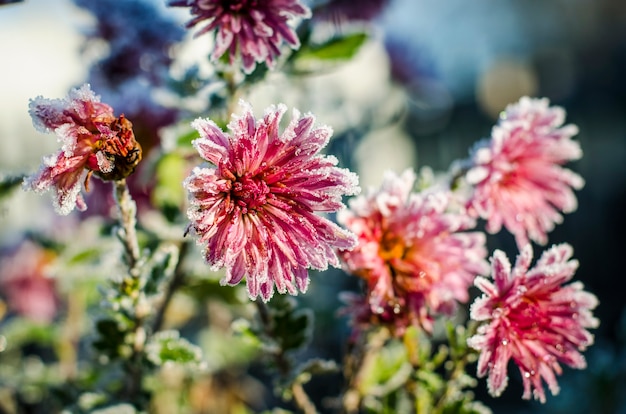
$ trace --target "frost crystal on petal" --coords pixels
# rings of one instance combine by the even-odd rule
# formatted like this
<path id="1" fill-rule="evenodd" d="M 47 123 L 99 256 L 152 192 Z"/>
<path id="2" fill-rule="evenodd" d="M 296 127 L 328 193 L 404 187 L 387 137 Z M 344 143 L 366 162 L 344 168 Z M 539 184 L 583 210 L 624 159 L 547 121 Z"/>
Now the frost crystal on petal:
<path id="1" fill-rule="evenodd" d="M 571 260 L 573 250 L 568 244 L 555 245 L 544 253 L 533 268 L 528 269 L 532 258 L 531 245 L 524 246 L 513 268 L 503 252 L 497 250 L 492 257 L 492 276 L 495 283 L 491 284 L 485 278 L 477 279 L 476 286 L 484 293 L 471 305 L 471 319 L 485 322 L 478 329 L 477 334 L 468 339 L 468 345 L 479 351 L 478 376 L 488 375 L 488 387 L 491 394 L 497 397 L 506 387 L 508 361 L 512 359 L 519 368 L 524 387 L 523 398 L 528 399 L 532 396 L 544 403 L 546 398 L 543 383 L 547 385 L 554 396 L 559 390 L 556 375 L 561 373 L 560 363 L 579 369 L 586 367 L 584 358 L 580 353 L 593 343 L 593 337 L 586 328 L 597 328 L 598 322 L 591 312 L 597 304 L 597 299 L 593 294 L 583 291 L 583 285 L 578 282 L 562 286 L 571 280 L 578 265 L 577 260 Z"/>
<path id="2" fill-rule="evenodd" d="M 564 163 L 581 158 L 582 153 L 579 144 L 571 139 L 579 130 L 573 125 L 562 125 L 566 115 L 562 108 L 550 107 L 548 99 L 534 99 L 523 97 L 518 103 L 508 106 L 501 116 L 499 123 L 493 128 L 491 140 L 483 142 L 472 152 L 472 165 L 465 178 L 475 187 L 469 203 L 470 210 L 487 221 L 487 230 L 492 233 L 500 231 L 503 226 L 515 236 L 519 249 L 531 240 L 541 244 L 547 244 L 547 233 L 553 230 L 554 226 L 562 221 L 562 213 L 568 213 L 577 209 L 577 201 L 573 190 L 582 188 L 585 182 L 579 175 L 563 167 Z"/>
<path id="3" fill-rule="evenodd" d="M 170 0 L 169 5 L 175 7 L 190 7 L 193 18 L 187 23 L 187 27 L 191 27 L 203 22 L 207 23 L 196 35 L 215 31 L 215 46 L 211 56 L 214 61 L 218 60 L 222 55 L 228 52 L 232 64 L 239 55 L 242 61 L 244 72 L 248 74 L 253 71 L 257 63 L 266 62 L 270 68 L 274 66 L 276 60 L 281 54 L 281 47 L 283 43 L 288 45 L 293 49 L 299 48 L 300 42 L 293 27 L 293 21 L 300 18 L 307 18 L 311 16 L 311 10 L 299 0 L 269 0 L 259 1 L 239 0 L 226 2 L 219 0 Z"/>
<path id="4" fill-rule="evenodd" d="M 371 189 L 367 195 L 360 196 L 350 201 L 350 209 L 339 212 L 339 221 L 358 236 L 358 245 L 353 249 L 340 252 L 346 268 L 351 273 L 367 280 L 367 303 L 352 302 L 356 322 L 368 322 L 372 319 L 392 327 L 399 336 L 408 325 L 417 323 L 430 330 L 433 316 L 437 314 L 449 314 L 454 310 L 456 301 L 464 302 L 468 301 L 468 288 L 476 275 L 488 273 L 484 233 L 463 231 L 474 227 L 474 220 L 464 214 L 449 212 L 450 196 L 449 192 L 435 192 L 419 193 L 411 192 L 417 175 L 411 170 L 406 170 L 400 177 L 388 171 L 380 189 Z"/>
<path id="5" fill-rule="evenodd" d="M 87 208 L 80 192 L 82 183 L 88 171 L 93 172 L 104 180 L 115 180 L 126 177 L 133 172 L 136 165 L 141 159 L 141 148 L 135 140 L 131 124 L 123 115 L 117 118 L 113 115 L 113 109 L 108 105 L 100 102 L 99 96 L 95 95 L 88 84 L 70 91 L 67 98 L 52 100 L 38 97 L 30 101 L 30 113 L 35 127 L 42 132 L 54 131 L 63 146 L 58 153 L 44 158 L 44 162 L 38 173 L 24 180 L 24 189 L 40 192 L 50 189 L 55 193 L 54 204 L 56 211 L 62 215 L 67 215 L 76 208 L 81 211 Z"/>
<path id="6" fill-rule="evenodd" d="M 243 112 L 241 116 L 234 116 L 229 124 L 230 133 L 222 132 L 213 122 L 206 119 L 197 119 L 192 123 L 201 136 L 192 143 L 202 157 L 213 165 L 206 167 L 196 167 L 184 182 L 190 205 L 187 214 L 199 243 L 205 246 L 205 260 L 214 268 L 226 267 L 226 276 L 222 279 L 221 284 L 236 285 L 245 277 L 249 296 L 253 299 L 259 296 L 266 301 L 270 299 L 275 288 L 281 293 L 295 294 L 306 291 L 309 282 L 307 268 L 326 269 L 328 265 L 340 265 L 334 249 L 349 249 L 355 245 L 355 236 L 315 212 L 335 212 L 343 207 L 342 196 L 358 193 L 357 178 L 354 173 L 335 166 L 335 159 L 318 153 L 325 146 L 329 128 L 315 127 L 313 115 L 294 118 L 282 135 L 278 130 L 281 119 L 286 110 L 283 105 L 268 107 L 263 118 L 255 119 L 250 104 L 241 101 Z"/>

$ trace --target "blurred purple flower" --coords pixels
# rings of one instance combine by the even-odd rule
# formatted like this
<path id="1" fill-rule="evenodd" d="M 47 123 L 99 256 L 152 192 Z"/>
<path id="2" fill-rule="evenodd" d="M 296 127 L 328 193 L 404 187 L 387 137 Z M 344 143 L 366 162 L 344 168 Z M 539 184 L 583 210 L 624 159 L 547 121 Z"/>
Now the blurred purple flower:
<path id="1" fill-rule="evenodd" d="M 103 41 L 108 44 L 108 54 L 94 64 L 90 77 L 103 77 L 113 86 L 122 84 L 130 79 L 139 77 L 146 78 L 151 85 L 161 85 L 167 78 L 167 73 L 172 60 L 170 53 L 171 46 L 181 41 L 184 36 L 184 31 L 173 17 L 159 10 L 154 2 L 143 0 L 73 0 L 76 5 L 89 11 L 96 19 L 94 27 L 86 33 L 88 40 Z"/>

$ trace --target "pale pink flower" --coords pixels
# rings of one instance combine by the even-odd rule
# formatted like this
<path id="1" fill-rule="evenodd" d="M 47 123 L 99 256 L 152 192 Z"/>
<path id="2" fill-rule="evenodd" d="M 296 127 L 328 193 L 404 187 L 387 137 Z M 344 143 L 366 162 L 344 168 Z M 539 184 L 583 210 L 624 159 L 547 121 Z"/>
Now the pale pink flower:
<path id="1" fill-rule="evenodd" d="M 547 235 L 562 218 L 560 212 L 569 213 L 577 209 L 577 200 L 573 190 L 582 188 L 585 182 L 578 174 L 562 167 L 566 162 L 581 158 L 582 154 L 579 144 L 571 139 L 579 131 L 575 125 L 563 125 L 565 113 L 561 107 L 550 107 L 548 99 L 532 99 L 525 97 L 516 104 L 508 106 L 501 116 L 499 124 L 493 128 L 491 139 L 478 146 L 472 154 L 472 167 L 466 175 L 468 182 L 475 187 L 470 203 L 470 210 L 487 221 L 487 232 L 496 233 L 503 226 L 514 235 L 519 248 L 525 245 L 529 239 L 541 244 L 547 243 Z"/>
<path id="2" fill-rule="evenodd" d="M 141 148 L 135 140 L 131 124 L 123 115 L 117 118 L 113 115 L 113 109 L 100 101 L 87 84 L 79 88 L 72 89 L 66 99 L 46 99 L 40 96 L 30 101 L 30 112 L 35 128 L 42 132 L 54 131 L 63 147 L 57 153 L 43 158 L 44 162 L 38 173 L 25 179 L 24 188 L 40 192 L 51 189 L 56 193 L 53 199 L 56 211 L 63 215 L 69 214 L 74 208 L 82 211 L 86 209 L 86 205 L 80 192 L 83 179 L 88 190 L 88 178 L 94 173 L 104 180 L 114 180 L 126 177 L 131 173 L 141 158 Z"/>
<path id="3" fill-rule="evenodd" d="M 328 265 L 340 266 L 334 249 L 350 249 L 355 243 L 354 235 L 314 212 L 333 212 L 343 207 L 341 197 L 358 192 L 356 174 L 336 167 L 336 158 L 319 154 L 330 138 L 332 130 L 327 126 L 313 127 L 314 117 L 310 113 L 302 116 L 295 110 L 291 121 L 283 132 L 279 133 L 279 126 L 286 109 L 284 105 L 272 106 L 267 109 L 263 118 L 256 120 L 249 104 L 241 102 L 243 113 L 240 117 L 234 116 L 229 125 L 230 134 L 225 133 L 209 119 L 198 119 L 191 124 L 200 132 L 200 138 L 193 142 L 201 157 L 210 162 L 213 166 L 195 168 L 184 184 L 189 194 L 190 207 L 188 211 L 190 226 L 199 236 L 198 243 L 206 245 L 205 255 L 208 263 L 216 269 L 226 267 L 226 273 L 221 284 L 237 285 L 245 276 L 249 295 L 253 299 L 260 295 L 265 302 L 271 298 L 275 287 L 281 293 L 296 295 L 298 290 L 305 292 L 309 282 L 307 268 L 326 269 Z"/>
<path id="4" fill-rule="evenodd" d="M 281 47 L 284 42 L 294 49 L 300 48 L 300 42 L 295 31 L 292 26 L 292 22 L 298 18 L 308 18 L 311 14 L 310 9 L 299 0 L 171 0 L 168 5 L 176 7 L 190 7 L 193 18 L 185 25 L 190 28 L 206 20 L 206 25 L 195 35 L 198 36 L 208 32 L 216 31 L 214 48 L 211 55 L 212 60 L 216 61 L 228 51 L 231 65 L 239 54 L 243 64 L 244 72 L 249 74 L 254 70 L 256 63 L 265 61 L 270 68 L 274 66 L 276 58 L 281 55 Z"/>
<path id="5" fill-rule="evenodd" d="M 559 391 L 556 375 L 562 372 L 559 362 L 578 369 L 586 368 L 586 361 L 579 351 L 583 351 L 593 343 L 593 336 L 584 328 L 596 328 L 600 322 L 591 314 L 598 302 L 594 295 L 583 290 L 583 283 L 577 282 L 561 286 L 571 280 L 578 266 L 578 262 L 571 259 L 573 251 L 569 244 L 556 245 L 544 252 L 533 268 L 529 269 L 532 259 L 532 248 L 528 243 L 519 254 L 513 270 L 504 252 L 497 250 L 493 253 L 492 270 L 493 283 L 482 277 L 476 278 L 475 284 L 484 294 L 472 303 L 470 316 L 473 320 L 487 322 L 478 328 L 477 334 L 468 339 L 469 346 L 480 351 L 477 372 L 480 378 L 488 373 L 488 390 L 494 396 L 499 396 L 506 387 L 508 379 L 507 366 L 511 358 L 521 371 L 524 389 L 523 398 L 530 399 L 532 393 L 535 399 L 545 402 L 544 381 L 555 396 Z"/>
<path id="6" fill-rule="evenodd" d="M 488 274 L 484 232 L 461 232 L 475 226 L 474 220 L 465 214 L 448 211 L 451 199 L 449 192 L 437 191 L 419 194 L 412 191 L 416 176 L 412 170 L 407 170 L 400 177 L 388 171 L 380 189 L 371 189 L 369 193 L 351 200 L 349 210 L 340 212 L 339 221 L 358 236 L 358 245 L 352 251 L 342 251 L 341 255 L 347 271 L 366 280 L 368 285 L 368 298 L 372 316 L 396 326 L 419 323 L 428 330 L 435 314 L 450 314 L 458 302 L 468 301 L 468 289 L 477 274 Z"/>
<path id="7" fill-rule="evenodd" d="M 49 323 L 55 317 L 59 305 L 55 287 L 55 279 L 50 277 L 50 266 L 54 258 L 54 254 L 29 241 L 24 241 L 10 256 L 6 255 L 0 259 L 0 292 L 7 301 L 9 309 L 23 316 L 40 323 Z"/>

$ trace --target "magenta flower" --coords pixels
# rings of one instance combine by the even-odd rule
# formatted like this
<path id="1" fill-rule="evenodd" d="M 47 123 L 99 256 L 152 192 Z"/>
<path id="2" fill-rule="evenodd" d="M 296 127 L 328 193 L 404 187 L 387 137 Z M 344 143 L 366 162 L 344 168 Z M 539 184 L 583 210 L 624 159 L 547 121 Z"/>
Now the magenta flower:
<path id="1" fill-rule="evenodd" d="M 55 287 L 55 280 L 50 277 L 49 269 L 55 255 L 28 241 L 24 241 L 11 255 L 0 258 L 0 290 L 7 301 L 9 309 L 36 322 L 49 323 L 55 317 L 59 305 Z"/>
<path id="2" fill-rule="evenodd" d="M 210 162 L 212 167 L 196 167 L 184 183 L 189 195 L 190 207 L 188 211 L 190 226 L 198 235 L 198 243 L 206 245 L 205 258 L 214 269 L 225 267 L 227 272 L 221 284 L 236 285 L 246 276 L 248 295 L 253 299 L 260 295 L 265 302 L 273 296 L 274 284 L 279 292 L 296 295 L 298 290 L 305 292 L 309 282 L 307 268 L 326 269 L 328 265 L 340 266 L 334 249 L 350 249 L 355 243 L 354 235 L 314 212 L 333 212 L 343 207 L 341 197 L 358 192 L 356 174 L 336 167 L 336 158 L 318 154 L 330 138 L 332 131 L 329 127 L 313 127 L 314 117 L 310 113 L 302 116 L 295 110 L 290 124 L 279 134 L 279 124 L 287 108 L 283 105 L 269 107 L 262 119 L 255 120 L 250 104 L 242 102 L 243 114 L 239 117 L 234 116 L 228 127 L 231 133 L 226 135 L 215 123 L 207 119 L 198 119 L 191 124 L 200 132 L 200 138 L 193 142 L 201 157 Z"/>
<path id="3" fill-rule="evenodd" d="M 234 62 L 238 54 L 241 56 L 244 72 L 248 74 L 254 70 L 256 63 L 265 61 L 270 68 L 274 66 L 276 58 L 281 55 L 280 48 L 285 41 L 293 50 L 300 47 L 299 39 L 290 24 L 295 18 L 308 18 L 311 14 L 310 9 L 299 0 L 171 0 L 169 5 L 175 7 L 190 7 L 193 17 L 185 26 L 192 27 L 204 21 L 208 22 L 195 36 L 216 30 L 215 46 L 211 55 L 212 60 L 217 61 L 224 53 L 229 52 L 230 64 Z"/>
<path id="4" fill-rule="evenodd" d="M 579 144 L 571 139 L 579 130 L 573 125 L 562 126 L 566 114 L 561 107 L 550 107 L 547 99 L 522 98 L 517 104 L 508 106 L 498 125 L 493 128 L 491 139 L 478 147 L 474 152 L 472 158 L 473 165 L 466 175 L 468 182 L 474 186 L 474 192 L 470 201 L 471 210 L 487 221 L 487 232 L 496 233 L 503 226 L 514 235 L 519 249 L 530 239 L 541 244 L 547 243 L 547 234 L 558 223 L 562 222 L 562 216 L 559 212 L 568 213 L 577 209 L 577 201 L 572 189 L 580 189 L 584 184 L 583 178 L 570 170 L 562 167 L 566 162 L 578 159 L 583 155 Z"/>
<path id="5" fill-rule="evenodd" d="M 583 351 L 593 343 L 593 336 L 584 328 L 596 328 L 599 322 L 590 312 L 599 303 L 594 295 L 583 290 L 583 283 L 577 282 L 562 286 L 572 278 L 578 266 L 578 262 L 570 259 L 573 252 L 569 244 L 556 245 L 544 252 L 533 268 L 528 270 L 532 259 L 532 248 L 528 243 L 522 250 L 513 269 L 504 253 L 496 249 L 492 259 L 492 269 L 493 283 L 482 277 L 476 278 L 475 284 L 484 294 L 472 304 L 470 317 L 474 320 L 487 322 L 478 328 L 477 334 L 468 339 L 469 346 L 480 351 L 477 371 L 480 378 L 488 373 L 488 390 L 494 396 L 499 396 L 507 385 L 507 365 L 511 358 L 521 371 L 524 388 L 523 399 L 530 399 L 532 393 L 535 399 L 545 402 L 544 381 L 555 396 L 559 391 L 555 374 L 561 374 L 560 362 L 577 369 L 586 368 L 586 361 L 579 351 Z"/>
<path id="6" fill-rule="evenodd" d="M 100 102 L 100 98 L 93 93 L 88 85 L 84 85 L 80 88 L 72 89 L 66 99 L 48 99 L 38 97 L 30 101 L 30 112 L 35 128 L 43 132 L 54 132 L 63 145 L 60 151 L 44 158 L 44 163 L 39 172 L 25 180 L 24 187 L 37 192 L 52 189 L 56 194 L 54 201 L 55 208 L 58 213 L 64 215 L 68 214 L 75 208 L 82 211 L 87 208 L 80 191 L 82 178 L 88 191 L 88 180 L 93 172 L 104 180 L 117 180 L 130 175 L 141 158 L 141 148 L 135 140 L 131 124 L 123 115 L 117 118 L 113 115 L 113 109 L 108 105 Z"/>
<path id="7" fill-rule="evenodd" d="M 358 236 L 358 245 L 353 250 L 340 252 L 347 271 L 366 280 L 368 285 L 368 299 L 373 317 L 391 326 L 396 326 L 395 332 L 401 335 L 400 327 L 418 323 L 430 330 L 432 314 L 451 314 L 457 301 L 464 302 L 468 301 L 468 289 L 476 274 L 488 274 L 484 233 L 460 231 L 474 227 L 474 220 L 464 214 L 448 212 L 450 194 L 446 192 L 436 192 L 421 194 L 411 192 L 416 177 L 412 170 L 407 170 L 400 176 L 388 172 L 380 189 L 370 191 L 368 195 L 351 200 L 349 210 L 340 212 L 339 221 Z M 364 315 L 362 309 L 357 313 Z"/>

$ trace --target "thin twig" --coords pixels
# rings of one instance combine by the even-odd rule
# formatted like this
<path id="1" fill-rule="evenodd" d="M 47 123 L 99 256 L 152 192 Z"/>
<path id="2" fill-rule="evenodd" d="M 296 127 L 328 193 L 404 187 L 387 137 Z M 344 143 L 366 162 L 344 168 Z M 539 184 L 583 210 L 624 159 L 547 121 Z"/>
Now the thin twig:
<path id="1" fill-rule="evenodd" d="M 184 260 L 184 257 L 189 248 L 189 241 L 183 241 L 180 247 L 179 258 L 175 267 L 173 276 L 168 286 L 164 297 L 157 310 L 157 312 L 152 325 L 152 333 L 158 332 L 162 327 L 164 320 L 165 314 L 174 294 L 184 281 L 185 274 L 182 269 L 182 265 Z"/>
<path id="2" fill-rule="evenodd" d="M 317 414 L 318 412 L 315 406 L 304 389 L 301 383 L 296 380 L 295 381 L 291 381 L 290 388 L 291 393 L 296 406 L 305 414 Z M 259 316 L 264 329 L 264 333 L 271 338 L 273 338 L 275 333 L 272 324 L 271 316 L 266 304 L 259 299 L 256 299 L 255 303 L 259 312 Z M 283 379 L 287 379 L 291 371 L 291 363 L 283 349 L 282 348 L 273 354 L 277 366 Z"/>
<path id="3" fill-rule="evenodd" d="M 360 387 L 366 373 L 370 371 L 377 355 L 389 337 L 389 332 L 386 328 L 381 328 L 376 331 L 368 335 L 363 335 L 358 344 L 346 358 L 344 369 L 346 370 L 346 380 L 348 387 L 343 396 L 342 406 L 343 412 L 349 414 L 358 412 L 362 401 Z"/>

